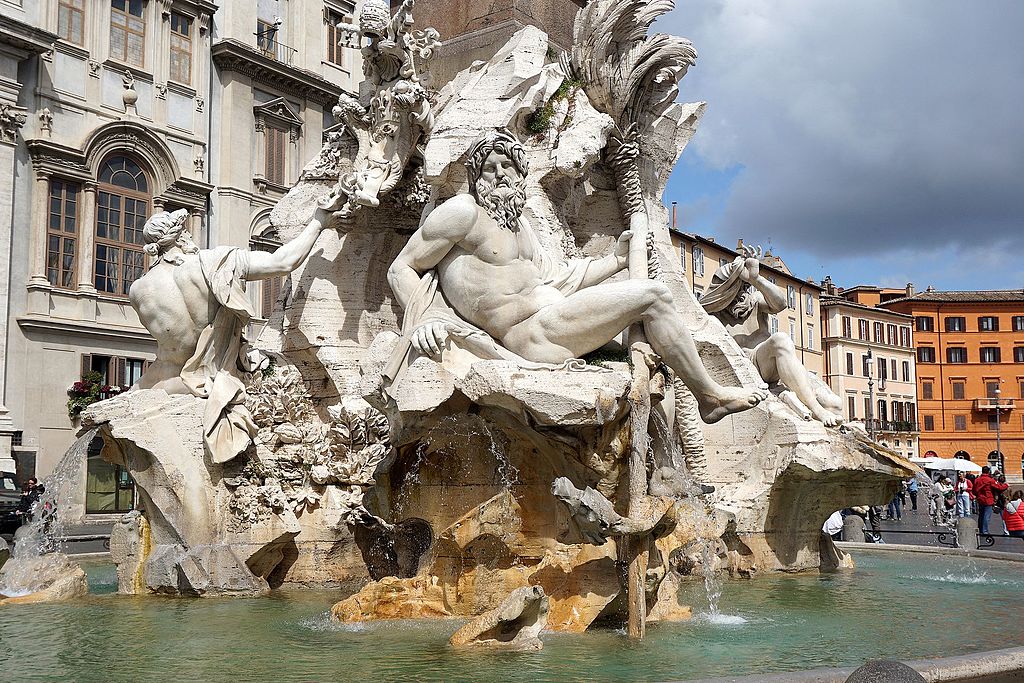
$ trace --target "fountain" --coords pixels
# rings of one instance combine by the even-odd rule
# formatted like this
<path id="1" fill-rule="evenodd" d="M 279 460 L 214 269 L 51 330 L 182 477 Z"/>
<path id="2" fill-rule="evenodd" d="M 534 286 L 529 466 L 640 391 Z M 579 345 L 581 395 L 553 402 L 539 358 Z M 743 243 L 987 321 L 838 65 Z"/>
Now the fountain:
<path id="1" fill-rule="evenodd" d="M 827 419 L 810 420 L 793 399 L 777 398 L 726 329 L 695 300 L 672 253 L 661 197 L 669 173 L 698 126 L 705 105 L 676 103 L 679 82 L 697 57 L 687 40 L 648 33 L 670 2 L 593 0 L 577 15 L 573 48 L 556 59 L 543 31 L 522 29 L 488 62 L 474 64 L 437 93 L 429 89 L 429 66 L 439 35 L 415 28 L 410 0 L 392 16 L 384 2 L 365 2 L 357 22 L 341 25 L 364 41 L 365 79 L 358 98 L 343 96 L 334 111 L 341 124 L 270 217 L 286 245 L 272 255 L 225 248 L 201 251 L 187 238 L 180 215 L 160 213 L 144 230 L 154 265 L 132 290 L 133 303 L 161 346 L 160 356 L 133 391 L 93 405 L 82 415 L 83 441 L 94 433 L 104 440 L 103 457 L 128 469 L 138 486 L 141 508 L 117 525 L 111 541 L 117 576 L 92 568 L 93 587 L 107 593 L 235 598 L 215 603 L 253 638 L 228 649 L 241 662 L 273 649 L 258 615 L 277 609 L 316 647 L 361 638 L 369 672 L 466 677 L 465 663 L 421 656 L 439 643 L 530 650 L 604 649 L 619 629 L 665 648 L 675 633 L 717 646 L 694 629 L 763 628 L 770 591 L 789 580 L 820 597 L 822 586 L 856 584 L 850 573 L 821 574 L 840 555 L 820 526 L 837 507 L 886 501 L 914 466 L 856 431 Z M 506 281 L 458 269 L 513 267 L 543 281 L 517 305 L 550 304 L 502 326 L 500 306 L 478 316 L 489 289 Z M 257 341 L 242 335 L 250 316 L 243 281 L 291 273 L 284 297 Z M 12 581 L 24 565 L 20 538 L 2 584 L 43 600 L 52 586 Z M 373 650 L 393 654 L 405 647 L 386 623 L 398 619 L 410 639 L 410 661 L 378 666 Z M 211 314 L 194 326 L 163 318 L 177 297 Z M 197 287 L 181 293 L 162 279 L 174 269 L 190 273 Z M 124 611 L 152 603 L 98 598 L 89 609 Z M 184 608 L 202 631 L 205 609 L 200 601 Z M 195 678 L 217 678 L 199 662 L 188 662 Z M 757 579 L 739 591 L 723 574 Z M 558 308 L 558 323 L 527 325 Z M 195 348 L 188 361 L 163 349 Z M 707 612 L 685 626 L 698 602 Z M 338 672 L 312 666 L 316 678 Z M 651 676 L 682 675 L 654 667 Z"/>

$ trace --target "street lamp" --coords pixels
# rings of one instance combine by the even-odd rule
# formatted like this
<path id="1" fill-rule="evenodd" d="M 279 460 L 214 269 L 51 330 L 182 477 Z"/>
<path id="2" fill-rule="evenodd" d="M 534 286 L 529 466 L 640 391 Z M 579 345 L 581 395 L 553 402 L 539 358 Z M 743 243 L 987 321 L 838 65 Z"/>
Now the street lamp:
<path id="1" fill-rule="evenodd" d="M 1005 476 L 1004 460 L 1001 451 L 1001 442 L 1000 421 L 1001 407 L 1000 398 L 1001 390 L 997 387 L 994 392 L 996 401 L 996 426 L 997 448 L 996 447 L 997 456 L 999 460 L 1000 472 Z"/>
<path id="2" fill-rule="evenodd" d="M 867 368 L 869 393 L 869 400 L 866 418 L 868 423 L 868 435 L 874 441 L 874 419 L 873 415 L 874 405 L 874 379 L 873 370 L 874 362 L 872 350 L 868 349 L 866 360 L 865 360 Z"/>

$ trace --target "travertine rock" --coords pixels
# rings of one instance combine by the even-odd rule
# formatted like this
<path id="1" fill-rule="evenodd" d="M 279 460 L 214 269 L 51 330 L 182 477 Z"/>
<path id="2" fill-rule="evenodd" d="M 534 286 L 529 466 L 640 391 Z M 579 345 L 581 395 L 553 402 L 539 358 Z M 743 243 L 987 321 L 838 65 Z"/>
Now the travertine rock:
<path id="1" fill-rule="evenodd" d="M 141 594 L 146 592 L 143 573 L 145 562 L 149 553 L 151 540 L 148 522 L 141 512 L 136 510 L 126 514 L 113 525 L 110 538 L 110 550 L 111 560 L 115 563 L 118 582 L 118 592 L 122 594 Z"/>
<path id="2" fill-rule="evenodd" d="M 0 570 L 3 566 L 10 557 L 10 549 L 6 541 L 2 538 L 0 538 Z"/>
<path id="3" fill-rule="evenodd" d="M 386 619 L 441 618 L 453 616 L 445 604 L 444 593 L 435 576 L 421 576 L 413 579 L 400 579 L 396 577 L 388 577 L 368 584 L 356 594 L 334 605 L 331 611 L 333 619 L 343 622 L 353 622 Z"/>
<path id="4" fill-rule="evenodd" d="M 26 594 L 7 598 L 0 593 L 0 605 L 48 603 L 68 600 L 86 595 L 88 591 L 87 577 L 83 569 L 61 553 L 51 553 L 28 559 L 20 564 L 19 570 L 32 579 L 24 586 Z M 1 569 L 0 571 L 0 584 L 4 583 Z"/>
<path id="5" fill-rule="evenodd" d="M 547 624 L 548 600 L 540 586 L 530 586 L 517 589 L 510 594 L 500 606 L 475 618 L 457 631 L 450 639 L 450 644 L 456 647 L 481 646 L 515 650 L 540 650 L 543 646 L 539 636 Z"/>

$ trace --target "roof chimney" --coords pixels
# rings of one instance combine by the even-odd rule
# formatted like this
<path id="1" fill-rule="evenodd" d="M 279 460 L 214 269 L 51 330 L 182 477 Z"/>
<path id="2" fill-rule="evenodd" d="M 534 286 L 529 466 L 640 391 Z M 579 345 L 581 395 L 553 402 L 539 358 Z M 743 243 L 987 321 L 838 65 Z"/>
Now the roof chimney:
<path id="1" fill-rule="evenodd" d="M 906 296 L 910 297 L 915 295 L 915 290 L 914 286 L 912 282 L 908 282 L 906 286 Z"/>
<path id="2" fill-rule="evenodd" d="M 933 285 L 929 285 L 926 289 L 926 292 L 934 292 L 935 290 L 934 286 Z"/>
<path id="3" fill-rule="evenodd" d="M 741 252 L 743 252 L 742 251 L 744 247 L 744 242 L 742 238 L 739 238 L 737 241 L 736 251 Z"/>

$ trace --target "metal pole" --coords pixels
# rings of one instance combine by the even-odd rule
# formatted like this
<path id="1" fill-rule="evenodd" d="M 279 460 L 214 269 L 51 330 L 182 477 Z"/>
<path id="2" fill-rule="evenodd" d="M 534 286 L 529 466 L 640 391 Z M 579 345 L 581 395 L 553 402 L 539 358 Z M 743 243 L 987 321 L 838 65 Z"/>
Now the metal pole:
<path id="1" fill-rule="evenodd" d="M 867 356 L 869 399 L 867 415 L 868 425 L 868 434 L 871 439 L 874 440 L 874 379 L 873 371 L 874 365 L 873 353 L 869 348 Z"/>
<path id="2" fill-rule="evenodd" d="M 1001 411 L 1000 398 L 1001 390 L 997 387 L 995 390 L 996 406 L 996 416 L 997 420 L 996 425 L 997 447 L 996 450 L 1001 472 L 1005 477 L 1005 470 L 1003 458 L 1001 451 L 1001 440 L 1000 417 Z"/>

